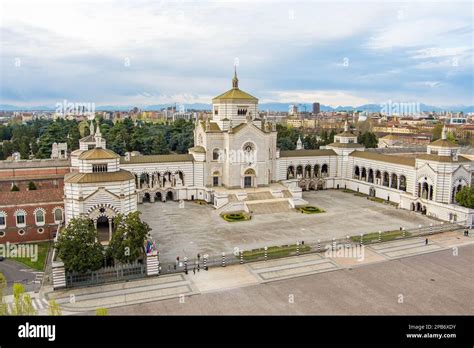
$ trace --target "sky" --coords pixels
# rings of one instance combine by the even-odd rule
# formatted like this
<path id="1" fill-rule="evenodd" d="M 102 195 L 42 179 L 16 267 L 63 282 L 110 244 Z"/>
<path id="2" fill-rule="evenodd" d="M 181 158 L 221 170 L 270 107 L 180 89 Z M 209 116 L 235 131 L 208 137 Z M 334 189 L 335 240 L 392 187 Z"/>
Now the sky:
<path id="1" fill-rule="evenodd" d="M 130 1 L 93 0 L 45 1 L 2 0 L 0 10 L 0 103 L 22 106 L 54 105 L 65 101 L 94 103 L 98 105 L 151 105 L 169 103 L 210 103 L 211 98 L 230 88 L 235 64 L 237 68 L 240 88 L 259 98 L 261 102 L 303 103 L 316 102 L 332 106 L 357 106 L 368 103 L 416 102 L 439 106 L 473 105 L 474 1 L 407 1 L 403 2 L 359 1 L 196 1 Z"/>

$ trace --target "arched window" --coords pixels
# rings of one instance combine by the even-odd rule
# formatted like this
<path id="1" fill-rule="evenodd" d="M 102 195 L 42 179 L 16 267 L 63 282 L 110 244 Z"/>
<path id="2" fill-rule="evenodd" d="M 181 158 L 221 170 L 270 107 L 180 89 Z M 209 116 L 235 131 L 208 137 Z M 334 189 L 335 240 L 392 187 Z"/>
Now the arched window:
<path id="1" fill-rule="evenodd" d="M 35 221 L 37 225 L 44 225 L 45 221 L 45 213 L 43 209 L 37 209 L 35 212 Z"/>
<path id="2" fill-rule="evenodd" d="M 384 172 L 383 177 L 383 181 L 382 185 L 388 187 L 389 185 L 389 176 L 388 172 Z"/>
<path id="3" fill-rule="evenodd" d="M 359 179 L 360 171 L 359 167 L 357 166 L 355 166 L 354 173 L 354 179 Z"/>
<path id="4" fill-rule="evenodd" d="M 406 186 L 406 177 L 403 175 L 401 175 L 400 178 L 400 184 L 399 189 L 403 191 L 406 191 L 407 187 Z"/>
<path id="5" fill-rule="evenodd" d="M 54 219 L 57 224 L 63 221 L 63 210 L 60 208 L 55 208 L 54 213 Z"/>
<path id="6" fill-rule="evenodd" d="M 320 175 L 320 167 L 317 163 L 314 167 L 314 175 L 315 177 L 319 177 Z"/>
<path id="7" fill-rule="evenodd" d="M 6 212 L 5 214 L 2 210 L 0 213 L 0 228 L 5 228 L 6 226 Z"/>
<path id="8" fill-rule="evenodd" d="M 327 164 L 323 164 L 321 168 L 321 175 L 324 177 L 328 176 L 328 166 Z"/>
<path id="9" fill-rule="evenodd" d="M 303 167 L 302 165 L 298 165 L 296 170 L 297 178 L 298 178 L 302 177 L 303 173 Z"/>
<path id="10" fill-rule="evenodd" d="M 216 148 L 213 151 L 213 158 L 211 158 L 215 161 L 219 160 L 220 156 L 220 149 Z"/>
<path id="11" fill-rule="evenodd" d="M 367 172 L 365 167 L 362 167 L 361 176 L 361 180 L 366 181 L 367 181 Z"/>
<path id="12" fill-rule="evenodd" d="M 26 226 L 26 215 L 25 211 L 21 210 L 18 210 L 15 214 L 16 219 L 16 223 L 17 227 L 22 227 Z"/>
<path id="13" fill-rule="evenodd" d="M 366 180 L 370 183 L 373 183 L 374 181 L 374 173 L 373 169 L 369 169 L 368 176 L 368 180 Z"/>
<path id="14" fill-rule="evenodd" d="M 398 183 L 398 176 L 394 173 L 392 173 L 391 178 L 391 188 L 393 188 L 397 189 Z"/>
<path id="15" fill-rule="evenodd" d="M 289 166 L 287 170 L 287 180 L 289 179 L 293 179 L 294 177 L 294 168 L 293 166 Z"/>

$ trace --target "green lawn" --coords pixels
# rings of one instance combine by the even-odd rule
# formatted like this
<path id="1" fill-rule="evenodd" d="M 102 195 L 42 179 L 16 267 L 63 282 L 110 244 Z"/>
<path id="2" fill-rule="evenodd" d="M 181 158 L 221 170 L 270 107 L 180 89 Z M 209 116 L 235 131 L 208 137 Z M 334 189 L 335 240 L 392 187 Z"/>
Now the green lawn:
<path id="1" fill-rule="evenodd" d="M 221 214 L 221 217 L 228 222 L 232 222 L 247 221 L 251 219 L 251 216 L 248 214 L 244 212 L 236 212 L 234 213 L 229 213 Z"/>
<path id="2" fill-rule="evenodd" d="M 38 245 L 38 250 L 37 248 L 38 253 L 37 256 L 36 261 L 31 260 L 31 258 L 9 258 L 12 260 L 23 264 L 29 267 L 39 271 L 44 271 L 46 256 L 47 258 L 49 247 L 51 243 L 52 242 L 46 241 L 48 242 L 28 243 L 28 245 Z"/>
<path id="3" fill-rule="evenodd" d="M 276 246 L 268 247 L 267 254 L 267 258 L 277 258 L 289 256 L 292 254 L 296 254 L 296 244 L 290 245 Z M 260 249 L 255 249 L 248 251 L 243 251 L 243 257 L 245 261 L 254 260 L 260 258 L 264 258 L 265 252 L 264 248 L 258 248 Z M 300 253 L 309 251 L 310 247 L 306 245 L 300 245 L 299 248 Z"/>
<path id="4" fill-rule="evenodd" d="M 309 214 L 313 214 L 322 213 L 325 211 L 317 207 L 311 206 L 303 206 L 305 207 L 300 207 L 299 210 L 302 213 Z"/>
<path id="5" fill-rule="evenodd" d="M 396 230 L 392 231 L 382 232 L 381 238 L 382 242 L 389 241 L 399 238 L 403 237 L 403 232 L 399 230 Z M 372 233 L 364 234 L 363 237 L 363 243 L 366 244 L 379 241 L 379 234 L 378 232 L 374 232 Z M 354 236 L 350 237 L 353 242 L 360 242 L 361 239 L 360 236 Z M 412 234 L 408 232 L 405 232 L 405 236 L 408 237 Z"/>

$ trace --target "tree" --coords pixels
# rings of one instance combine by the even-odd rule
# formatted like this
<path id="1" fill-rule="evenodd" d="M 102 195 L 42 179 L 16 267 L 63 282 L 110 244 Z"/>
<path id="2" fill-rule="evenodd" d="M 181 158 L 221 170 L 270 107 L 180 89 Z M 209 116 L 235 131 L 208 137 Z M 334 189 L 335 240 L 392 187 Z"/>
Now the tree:
<path id="1" fill-rule="evenodd" d="M 444 126 L 444 125 L 440 123 L 441 124 L 437 124 L 433 129 L 433 141 L 441 138 L 442 130 Z"/>
<path id="2" fill-rule="evenodd" d="M 455 198 L 458 203 L 462 206 L 467 208 L 474 209 L 474 186 L 465 186 L 456 194 Z"/>
<path id="3" fill-rule="evenodd" d="M 37 314 L 36 310 L 34 309 L 30 295 L 26 293 L 23 285 L 18 283 L 13 283 L 13 298 L 12 315 L 33 315 Z"/>
<path id="4" fill-rule="evenodd" d="M 127 215 L 121 214 L 117 215 L 114 219 L 115 230 L 113 234 L 107 250 L 109 256 L 122 263 L 130 263 L 135 261 L 144 254 L 144 243 L 151 229 L 148 224 L 140 220 L 140 211 L 130 213 Z"/>
<path id="5" fill-rule="evenodd" d="M 7 315 L 8 313 L 8 309 L 7 305 L 4 301 L 4 291 L 7 285 L 7 281 L 5 275 L 4 277 L 3 273 L 0 273 L 0 315 Z"/>
<path id="6" fill-rule="evenodd" d="M 35 183 L 31 181 L 28 183 L 28 190 L 35 190 L 37 189 Z"/>
<path id="7" fill-rule="evenodd" d="M 20 191 L 19 190 L 19 189 L 17 185 L 15 184 L 13 184 L 12 188 L 11 186 L 11 191 L 14 192 Z"/>
<path id="8" fill-rule="evenodd" d="M 59 305 L 55 300 L 51 300 L 50 299 L 49 304 L 48 312 L 50 316 L 60 316 L 61 314 L 61 310 Z"/>
<path id="9" fill-rule="evenodd" d="M 97 240 L 97 232 L 90 219 L 83 217 L 79 217 L 71 220 L 65 229 L 61 232 L 55 245 L 60 259 L 62 260 L 67 271 L 75 271 L 79 273 L 85 273 L 89 271 L 97 270 L 102 267 L 104 258 L 103 249 L 102 245 Z"/>
<path id="10" fill-rule="evenodd" d="M 372 132 L 367 131 L 358 135 L 358 143 L 362 144 L 367 148 L 376 148 L 378 145 L 378 140 L 376 135 Z"/>
<path id="11" fill-rule="evenodd" d="M 96 311 L 96 316 L 107 316 L 108 314 L 108 309 L 106 308 L 97 308 Z"/>

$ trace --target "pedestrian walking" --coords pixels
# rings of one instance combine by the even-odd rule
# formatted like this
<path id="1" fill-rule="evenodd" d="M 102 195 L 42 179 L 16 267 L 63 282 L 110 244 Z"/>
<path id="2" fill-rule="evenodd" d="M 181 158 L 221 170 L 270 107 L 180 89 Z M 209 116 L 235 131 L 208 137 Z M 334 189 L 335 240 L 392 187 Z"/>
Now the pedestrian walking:
<path id="1" fill-rule="evenodd" d="M 198 260 L 200 260 L 201 255 L 198 253 L 197 256 Z"/>
<path id="2" fill-rule="evenodd" d="M 193 267 L 193 272 L 194 276 L 196 273 L 196 269 L 197 268 Z"/>
<path id="3" fill-rule="evenodd" d="M 425 241 L 425 245 L 428 245 L 428 238 L 426 238 Z"/>
<path id="4" fill-rule="evenodd" d="M 197 269 L 199 273 L 200 270 L 200 265 L 198 262 Z"/>

